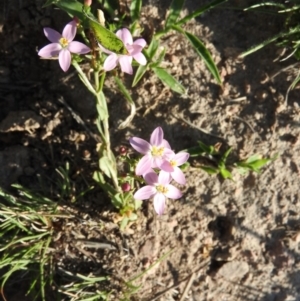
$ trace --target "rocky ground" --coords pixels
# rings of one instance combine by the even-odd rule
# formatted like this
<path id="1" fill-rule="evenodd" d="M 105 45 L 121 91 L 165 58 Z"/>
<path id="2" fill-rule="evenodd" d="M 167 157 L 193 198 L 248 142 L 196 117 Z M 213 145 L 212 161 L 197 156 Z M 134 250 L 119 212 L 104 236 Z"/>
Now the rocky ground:
<path id="1" fill-rule="evenodd" d="M 227 9 L 219 8 L 209 12 L 186 25 L 187 29 L 199 37 L 211 52 L 224 81 L 223 89 L 217 85 L 203 63 L 181 35 L 173 33 L 163 38 L 163 43 L 168 49 L 164 65 L 188 90 L 188 96 L 182 97 L 165 88 L 153 74 L 148 74 L 132 93 L 138 112 L 131 124 L 123 130 L 117 130 L 118 124 L 127 117 L 129 110 L 122 96 L 108 80 L 104 91 L 109 101 L 112 142 L 116 151 L 120 145 L 128 145 L 128 137 L 135 136 L 147 139 L 155 127 L 162 126 L 167 139 L 176 151 L 196 145 L 199 140 L 208 144 L 222 143 L 224 147 L 233 146 L 232 162 L 256 153 L 268 157 L 279 155 L 277 160 L 267 165 L 260 174 L 241 175 L 234 172 L 234 182 L 208 175 L 196 167 L 199 162 L 191 161 L 191 168 L 186 171 L 187 185 L 183 188 L 184 196 L 176 201 L 169 201 L 167 212 L 161 217 L 157 217 L 150 202 L 145 202 L 137 220 L 123 234 L 114 222 L 113 210 L 101 190 L 97 187 L 83 198 L 73 203 L 67 198 L 63 204 L 73 216 L 60 227 L 61 238 L 55 246 L 57 265 L 65 270 L 85 274 L 92 273 L 98 276 L 108 273 L 113 278 L 110 287 L 118 287 L 118 279 L 130 279 L 172 250 L 167 257 L 135 283 L 143 285 L 135 300 L 184 301 L 223 300 L 300 301 L 300 229 L 299 156 L 300 112 L 299 89 L 295 88 L 286 100 L 286 93 L 299 68 L 293 58 L 281 61 L 288 54 L 287 50 L 269 46 L 243 59 L 237 56 L 250 47 L 279 32 L 284 21 L 277 16 L 242 11 L 250 2 L 230 1 Z M 97 167 L 95 112 L 93 98 L 85 91 L 72 68 L 64 74 L 55 61 L 40 60 L 36 52 L 47 43 L 41 28 L 49 26 L 60 31 L 69 18 L 61 12 L 48 8 L 42 8 L 43 1 L 15 1 L 1 2 L 0 61 L 0 184 L 6 188 L 17 182 L 28 188 L 55 198 L 59 193 L 57 168 L 69 165 L 75 195 L 94 184 L 91 175 Z M 146 26 L 161 26 L 171 1 L 145 1 L 142 11 L 142 23 Z M 99 240 L 108 244 L 105 250 L 86 246 L 81 240 Z M 187 0 L 185 14 L 205 3 Z M 77 122 L 68 107 L 84 120 L 84 125 Z M 123 79 L 130 88 L 131 79 L 127 74 Z"/>

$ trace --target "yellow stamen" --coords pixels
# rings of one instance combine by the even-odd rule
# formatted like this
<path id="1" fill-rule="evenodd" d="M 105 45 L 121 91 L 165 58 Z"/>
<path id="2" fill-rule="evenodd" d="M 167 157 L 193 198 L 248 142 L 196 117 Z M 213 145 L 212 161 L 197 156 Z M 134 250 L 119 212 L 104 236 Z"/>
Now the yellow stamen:
<path id="1" fill-rule="evenodd" d="M 69 43 L 67 39 L 63 37 L 61 38 L 60 38 L 59 42 L 63 48 L 67 47 Z"/>
<path id="2" fill-rule="evenodd" d="M 162 185 L 157 185 L 159 186 L 156 186 L 157 191 L 162 193 L 165 194 L 169 191 L 168 190 L 167 187 L 166 187 Z"/>
<path id="3" fill-rule="evenodd" d="M 163 155 L 164 151 L 164 147 L 159 147 L 153 146 L 151 150 L 151 155 L 154 157 L 161 157 Z"/>
<path id="4" fill-rule="evenodd" d="M 172 167 L 176 167 L 177 166 L 177 162 L 174 160 L 170 160 L 170 162 L 169 162 Z"/>

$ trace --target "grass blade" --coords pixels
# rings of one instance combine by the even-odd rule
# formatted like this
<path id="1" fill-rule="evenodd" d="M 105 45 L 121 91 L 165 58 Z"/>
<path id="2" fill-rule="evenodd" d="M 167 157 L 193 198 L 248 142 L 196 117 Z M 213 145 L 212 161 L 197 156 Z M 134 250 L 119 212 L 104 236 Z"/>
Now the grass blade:
<path id="1" fill-rule="evenodd" d="M 141 9 L 142 5 L 142 0 L 132 0 L 131 2 L 130 9 L 130 13 L 132 21 L 133 22 L 134 22 L 139 19 Z"/>
<path id="2" fill-rule="evenodd" d="M 180 25 L 184 24 L 190 20 L 198 16 L 211 9 L 212 9 L 217 6 L 225 2 L 227 2 L 227 0 L 215 0 L 210 3 L 198 9 L 192 13 L 188 15 L 176 23 L 176 25 Z"/>
<path id="3" fill-rule="evenodd" d="M 164 69 L 160 67 L 154 67 L 153 70 L 160 80 L 167 86 L 174 91 L 180 94 L 184 94 L 186 93 L 186 89 L 170 74 Z"/>
<path id="4" fill-rule="evenodd" d="M 185 0 L 173 0 L 170 8 L 170 12 L 166 20 L 165 26 L 165 30 L 166 29 L 170 28 L 170 26 L 174 25 L 178 18 L 184 4 Z"/>
<path id="5" fill-rule="evenodd" d="M 140 65 L 137 70 L 132 84 L 132 87 L 136 86 L 138 82 L 139 82 L 147 70 L 147 64 L 146 66 Z"/>
<path id="6" fill-rule="evenodd" d="M 136 107 L 134 101 L 133 101 L 129 92 L 120 80 L 119 78 L 115 77 L 114 78 L 116 83 L 119 89 L 122 93 L 129 104 L 131 109 L 130 115 L 126 118 L 126 120 L 121 123 L 118 128 L 121 129 L 123 129 L 131 122 L 135 115 L 136 111 Z"/>
<path id="7" fill-rule="evenodd" d="M 214 77 L 217 82 L 221 85 L 222 83 L 221 76 L 220 78 L 219 72 L 212 58 L 210 53 L 204 45 L 197 37 L 190 33 L 185 31 L 178 26 L 173 26 L 174 29 L 179 32 L 185 35 L 188 40 L 194 48 L 198 54 L 204 61 L 207 67 L 210 71 L 211 73 Z"/>

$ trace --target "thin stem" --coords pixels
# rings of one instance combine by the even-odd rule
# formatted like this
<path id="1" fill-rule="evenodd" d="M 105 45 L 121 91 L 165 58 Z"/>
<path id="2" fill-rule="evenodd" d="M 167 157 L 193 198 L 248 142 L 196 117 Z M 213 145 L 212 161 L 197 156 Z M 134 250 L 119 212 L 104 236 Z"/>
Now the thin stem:
<path id="1" fill-rule="evenodd" d="M 97 94 L 94 88 L 91 84 L 90 82 L 83 71 L 82 70 L 76 61 L 74 61 L 76 60 L 72 61 L 72 65 L 74 66 L 78 73 L 80 78 L 86 86 L 91 93 L 95 95 Z"/>

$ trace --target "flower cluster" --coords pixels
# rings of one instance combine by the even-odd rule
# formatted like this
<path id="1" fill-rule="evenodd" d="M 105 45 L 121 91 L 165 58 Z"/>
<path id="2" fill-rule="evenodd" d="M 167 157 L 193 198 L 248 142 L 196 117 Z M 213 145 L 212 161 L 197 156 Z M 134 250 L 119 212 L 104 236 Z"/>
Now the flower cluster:
<path id="1" fill-rule="evenodd" d="M 185 152 L 180 152 L 176 154 L 172 151 L 168 142 L 163 138 L 164 134 L 161 127 L 157 127 L 150 136 L 150 143 L 140 138 L 136 137 L 130 138 L 130 144 L 135 150 L 144 155 L 138 163 L 135 171 L 137 175 L 142 175 L 147 185 L 141 188 L 134 194 L 134 198 L 138 200 L 144 200 L 153 198 L 154 208 L 158 215 L 162 215 L 164 212 L 166 204 L 166 198 L 177 199 L 181 197 L 182 195 L 181 191 L 170 183 L 172 179 L 178 183 L 184 185 L 186 182 L 185 177 L 179 166 L 186 162 L 189 158 L 189 154 Z M 154 170 L 159 170 L 158 175 Z"/>

